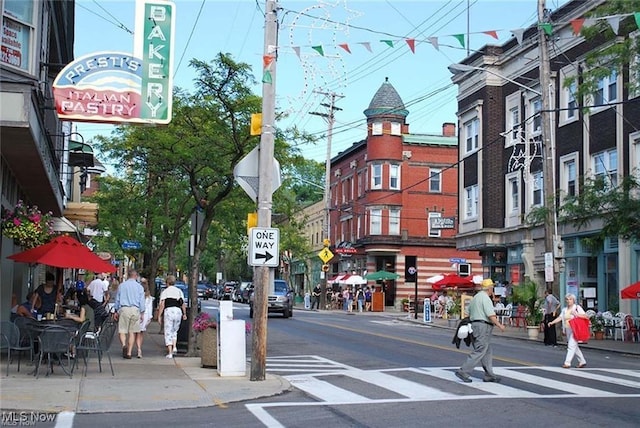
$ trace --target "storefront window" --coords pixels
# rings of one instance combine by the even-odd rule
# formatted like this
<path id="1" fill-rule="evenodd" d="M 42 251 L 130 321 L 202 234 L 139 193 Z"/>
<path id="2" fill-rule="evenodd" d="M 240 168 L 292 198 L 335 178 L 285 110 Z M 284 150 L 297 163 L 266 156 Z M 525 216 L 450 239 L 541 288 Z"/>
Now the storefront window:
<path id="1" fill-rule="evenodd" d="M 4 5 L 2 21 L 2 37 L 0 61 L 5 64 L 29 71 L 30 68 L 31 50 L 31 43 L 34 31 L 33 22 L 34 2 L 27 0 L 5 0 Z"/>

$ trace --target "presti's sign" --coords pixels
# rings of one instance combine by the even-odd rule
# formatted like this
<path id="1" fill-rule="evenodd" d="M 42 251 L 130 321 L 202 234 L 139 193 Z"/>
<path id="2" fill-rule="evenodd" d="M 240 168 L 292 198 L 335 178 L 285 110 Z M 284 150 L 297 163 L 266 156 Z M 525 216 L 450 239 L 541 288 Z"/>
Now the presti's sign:
<path id="1" fill-rule="evenodd" d="M 173 85 L 171 71 L 173 64 L 173 36 L 175 21 L 175 6 L 172 2 L 159 0 L 155 1 L 145 0 L 136 2 L 136 40 L 134 48 L 136 54 L 116 52 L 102 52 L 86 55 L 69 64 L 58 74 L 53 84 L 54 99 L 58 115 L 61 120 L 116 123 L 151 123 L 166 124 L 170 122 L 172 117 L 172 99 Z"/>

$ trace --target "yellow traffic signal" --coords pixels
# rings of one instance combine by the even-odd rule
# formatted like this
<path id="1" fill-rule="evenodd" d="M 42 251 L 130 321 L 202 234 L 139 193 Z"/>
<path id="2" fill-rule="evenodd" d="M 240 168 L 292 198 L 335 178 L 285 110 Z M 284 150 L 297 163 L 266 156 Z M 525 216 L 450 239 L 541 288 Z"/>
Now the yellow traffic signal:
<path id="1" fill-rule="evenodd" d="M 323 240 L 323 244 L 325 247 L 329 247 L 330 245 L 330 241 L 331 243 L 330 239 L 326 238 L 324 239 Z"/>
<path id="2" fill-rule="evenodd" d="M 258 219 L 257 212 L 252 212 L 254 213 L 248 213 L 247 216 L 247 234 L 249 234 L 251 229 L 252 228 L 257 227 Z"/>

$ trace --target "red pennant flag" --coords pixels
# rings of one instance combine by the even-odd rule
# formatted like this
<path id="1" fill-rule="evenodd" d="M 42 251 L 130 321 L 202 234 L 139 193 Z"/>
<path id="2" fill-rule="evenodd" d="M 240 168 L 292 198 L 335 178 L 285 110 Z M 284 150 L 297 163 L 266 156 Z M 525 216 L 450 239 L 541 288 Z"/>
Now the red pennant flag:
<path id="1" fill-rule="evenodd" d="M 406 43 L 407 43 L 413 54 L 414 52 L 415 54 L 415 39 L 406 39 Z"/>
<path id="2" fill-rule="evenodd" d="M 498 39 L 497 31 L 493 30 L 488 30 L 490 31 L 484 31 L 483 33 L 492 37 L 495 39 Z"/>
<path id="3" fill-rule="evenodd" d="M 345 50 L 347 52 L 351 54 L 350 48 L 349 48 L 348 44 L 344 43 L 346 44 L 339 44 L 338 46 Z"/>
<path id="4" fill-rule="evenodd" d="M 570 21 L 573 31 L 574 35 L 579 35 L 584 24 L 585 20 L 584 18 L 579 18 Z"/>
<path id="5" fill-rule="evenodd" d="M 270 55 L 263 55 L 263 68 L 266 68 L 272 63 L 275 58 L 274 56 Z"/>

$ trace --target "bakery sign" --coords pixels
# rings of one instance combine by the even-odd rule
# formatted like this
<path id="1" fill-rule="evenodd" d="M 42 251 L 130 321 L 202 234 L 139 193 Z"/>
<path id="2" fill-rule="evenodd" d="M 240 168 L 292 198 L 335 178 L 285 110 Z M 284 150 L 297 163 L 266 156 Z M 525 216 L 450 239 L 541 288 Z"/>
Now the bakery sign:
<path id="1" fill-rule="evenodd" d="M 57 76 L 53 84 L 54 100 L 57 112 L 61 120 L 81 121 L 99 123 L 145 123 L 168 124 L 172 117 L 172 100 L 173 84 L 171 71 L 173 64 L 173 38 L 175 23 L 175 6 L 172 2 L 159 0 L 153 1 L 137 1 L 136 20 L 136 33 L 141 35 L 136 38 L 135 47 L 136 54 L 117 52 L 100 52 L 82 56 L 66 66 Z"/>
<path id="2" fill-rule="evenodd" d="M 439 230 L 440 229 L 455 229 L 455 217 L 433 217 L 429 219 L 430 221 L 430 228 Z"/>

